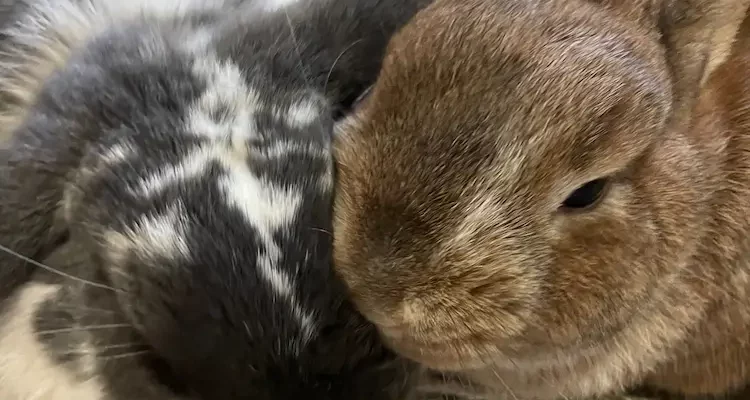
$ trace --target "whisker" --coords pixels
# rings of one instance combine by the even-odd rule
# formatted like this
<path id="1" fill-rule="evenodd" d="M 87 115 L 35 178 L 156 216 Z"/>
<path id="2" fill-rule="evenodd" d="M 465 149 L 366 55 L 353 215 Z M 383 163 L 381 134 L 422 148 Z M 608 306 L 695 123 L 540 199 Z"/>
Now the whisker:
<path id="1" fill-rule="evenodd" d="M 133 342 L 131 343 L 126 343 L 116 344 L 98 347 L 93 347 L 85 349 L 71 349 L 67 351 L 59 352 L 56 354 L 63 355 L 73 355 L 96 354 L 109 350 L 138 347 L 147 347 L 143 343 Z"/>
<path id="2" fill-rule="evenodd" d="M 246 332 L 248 336 L 248 337 L 252 337 L 252 334 L 249 326 L 247 322 L 245 321 L 243 321 L 243 324 Z"/>
<path id="3" fill-rule="evenodd" d="M 62 277 L 64 277 L 83 284 L 117 292 L 118 290 L 110 286 L 98 283 L 74 276 L 58 270 L 41 263 L 14 251 L 6 246 L 0 245 L 0 250 L 44 270 Z"/>
<path id="4" fill-rule="evenodd" d="M 465 382 L 462 376 L 458 375 L 456 378 L 460 386 L 462 387 L 470 393 L 471 398 L 478 399 L 482 399 L 486 400 L 487 398 L 486 394 L 481 394 L 480 390 L 475 387 L 475 383 L 471 381 Z"/>
<path id="5" fill-rule="evenodd" d="M 324 229 L 318 228 L 309 228 L 310 230 L 319 232 L 324 233 L 330 236 L 333 236 L 332 232 L 328 231 Z"/>
<path id="6" fill-rule="evenodd" d="M 363 39 L 358 39 L 349 45 L 343 50 L 340 53 L 333 62 L 329 70 L 325 80 L 323 91 L 324 94 L 327 94 L 327 85 L 329 84 L 332 73 L 339 60 L 352 48 L 359 43 L 363 41 Z"/>
<path id="7" fill-rule="evenodd" d="M 117 313 L 117 311 L 106 309 L 91 307 L 83 306 L 75 304 L 63 302 L 55 302 L 55 306 L 59 308 L 64 310 L 87 311 L 93 311 L 102 313 L 107 314 L 113 314 Z"/>
<path id="8" fill-rule="evenodd" d="M 492 372 L 493 374 L 500 382 L 505 388 L 510 395 L 512 396 L 514 400 L 519 400 L 519 399 L 514 392 L 496 370 L 495 368 L 492 368 Z"/>
<path id="9" fill-rule="evenodd" d="M 46 330 L 36 332 L 36 334 L 41 335 L 60 333 L 77 332 L 81 331 L 98 330 L 110 329 L 127 328 L 132 326 L 129 324 L 102 324 L 104 325 L 84 326 L 79 326 L 67 328 L 63 328 Z"/>
<path id="10" fill-rule="evenodd" d="M 95 347 L 94 349 L 98 351 L 102 351 L 115 349 L 122 348 L 143 347 L 147 347 L 148 346 L 140 342 L 128 342 L 130 343 L 109 344 L 111 345 L 101 346 Z"/>
<path id="11" fill-rule="evenodd" d="M 71 313 L 66 315 L 39 315 L 35 316 L 34 320 L 38 322 L 47 326 L 69 326 L 73 321 L 77 321 L 81 317 L 85 318 L 86 317 L 99 316 L 92 314 L 75 314 Z M 126 324 L 127 320 L 124 318 L 107 318 L 106 321 L 107 323 L 116 324 Z"/>
<path id="12" fill-rule="evenodd" d="M 121 354 L 116 355 L 102 356 L 98 356 L 97 359 L 106 361 L 127 358 L 134 357 L 147 354 L 151 352 L 151 350 L 141 350 L 143 351 L 139 351 Z"/>
<path id="13" fill-rule="evenodd" d="M 284 12 L 290 32 L 291 37 L 294 47 L 295 51 L 298 56 L 300 66 L 304 77 L 308 85 L 313 86 L 310 78 L 310 74 L 304 64 L 302 55 L 300 51 L 299 45 L 293 25 L 291 18 L 288 12 L 284 7 Z"/>

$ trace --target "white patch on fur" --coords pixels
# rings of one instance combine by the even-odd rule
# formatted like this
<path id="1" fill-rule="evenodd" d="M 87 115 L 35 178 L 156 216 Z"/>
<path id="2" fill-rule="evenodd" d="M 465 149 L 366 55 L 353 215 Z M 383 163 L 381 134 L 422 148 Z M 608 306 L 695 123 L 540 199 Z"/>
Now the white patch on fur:
<path id="1" fill-rule="evenodd" d="M 177 182 L 196 177 L 206 172 L 211 162 L 225 158 L 231 154 L 231 158 L 237 157 L 245 161 L 249 151 L 247 141 L 259 137 L 254 128 L 253 116 L 257 111 L 265 108 L 256 90 L 248 87 L 242 72 L 237 65 L 229 61 L 223 61 L 210 54 L 201 54 L 194 62 L 193 73 L 207 84 L 205 92 L 190 108 L 186 123 L 188 131 L 214 142 L 187 156 L 177 165 L 167 165 L 154 174 L 143 180 L 133 194 L 144 196 L 150 196 Z M 307 143 L 280 142 L 274 144 L 271 149 L 254 153 L 267 158 L 280 157 L 291 152 L 301 152 L 316 156 L 326 156 L 325 151 Z M 305 126 L 313 122 L 320 112 L 317 104 L 310 99 L 296 105 L 289 110 L 286 117 L 287 122 L 296 126 Z"/>
<path id="2" fill-rule="evenodd" d="M 276 231 L 293 223 L 301 202 L 301 195 L 290 190 L 276 187 L 270 182 L 264 181 L 250 171 L 245 163 L 236 163 L 227 158 L 228 175 L 221 183 L 230 206 L 236 207 L 243 212 L 244 217 L 265 236 L 270 237 Z"/>
<path id="3" fill-rule="evenodd" d="M 100 161 L 103 165 L 108 166 L 116 165 L 134 156 L 136 152 L 132 145 L 129 143 L 123 142 L 115 145 L 110 148 L 101 155 Z"/>
<path id="4" fill-rule="evenodd" d="M 253 129 L 252 115 L 261 107 L 259 95 L 248 87 L 243 73 L 237 65 L 229 61 L 222 61 L 211 55 L 202 55 L 194 62 L 193 73 L 207 83 L 206 90 L 199 100 L 194 104 L 188 112 L 188 128 L 190 132 L 212 139 L 218 139 L 234 141 L 244 141 L 258 136 Z M 213 116 L 217 114 L 223 114 L 222 119 L 217 121 Z"/>
<path id="5" fill-rule="evenodd" d="M 140 183 L 133 195 L 150 196 L 172 184 L 195 178 L 206 172 L 211 163 L 217 162 L 227 173 L 219 182 L 228 206 L 238 209 L 242 213 L 246 221 L 254 227 L 263 241 L 264 246 L 263 253 L 259 254 L 258 268 L 262 276 L 269 284 L 278 297 L 287 301 L 305 333 L 301 345 L 308 342 L 315 335 L 315 322 L 312 315 L 304 310 L 297 300 L 292 277 L 284 271 L 275 268 L 282 258 L 281 252 L 273 239 L 273 233 L 293 224 L 302 201 L 302 195 L 290 189 L 279 188 L 255 175 L 248 167 L 248 147 L 242 143 L 217 140 L 210 142 L 187 155 L 179 164 L 166 166 Z M 167 257 L 189 256 L 189 251 L 180 227 L 179 211 L 173 209 L 166 216 L 146 218 L 125 234 L 111 233 L 107 235 L 107 244 L 111 251 L 111 258 L 115 265 L 125 260 L 130 251 L 135 250 L 147 255 L 159 255 Z"/>
<path id="6" fill-rule="evenodd" d="M 52 361 L 43 345 L 37 341 L 34 331 L 35 312 L 39 305 L 56 293 L 58 286 L 32 283 L 25 286 L 18 293 L 18 298 L 1 318 L 0 331 L 0 400 L 105 400 L 105 394 L 102 386 L 95 377 L 79 381 L 62 366 Z"/>
<path id="7" fill-rule="evenodd" d="M 290 106 L 286 114 L 286 122 L 291 126 L 297 128 L 304 128 L 310 126 L 316 119 L 320 117 L 322 110 L 316 102 L 308 99 L 309 100 L 303 100 Z"/>
<path id="8" fill-rule="evenodd" d="M 322 192 L 330 192 L 333 188 L 333 168 L 332 155 L 329 149 L 324 149 L 318 144 L 307 142 L 283 141 L 280 140 L 275 142 L 270 146 L 260 149 L 254 150 L 253 153 L 257 157 L 271 160 L 275 160 L 294 155 L 300 155 L 324 160 L 326 163 L 326 170 L 318 177 L 317 184 Z"/>
<path id="9" fill-rule="evenodd" d="M 190 34 L 182 44 L 182 49 L 187 52 L 194 55 L 206 54 L 209 50 L 215 38 L 215 31 L 212 29 L 203 27 L 201 28 L 196 28 L 196 30 Z"/>
<path id="10" fill-rule="evenodd" d="M 332 190 L 334 185 L 333 178 L 332 174 L 328 173 L 327 173 L 320 177 L 320 178 L 318 182 L 318 186 L 322 192 L 326 193 L 331 191 Z"/>
<path id="11" fill-rule="evenodd" d="M 277 259 L 278 255 L 274 253 L 275 248 L 271 250 L 266 250 L 268 254 L 263 254 L 259 259 L 260 270 L 265 278 L 271 285 L 274 289 L 277 295 L 285 298 L 292 297 L 294 288 L 289 276 L 275 269 L 274 266 L 275 259 Z"/>
<path id="12" fill-rule="evenodd" d="M 79 360 L 80 367 L 84 376 L 95 376 L 99 370 L 99 366 L 97 360 L 97 352 L 92 343 L 93 335 L 88 334 L 89 339 L 81 344 L 78 350 L 80 357 L 80 362 Z"/>
<path id="13" fill-rule="evenodd" d="M 269 11 L 274 11 L 279 10 L 286 7 L 299 1 L 300 0 L 265 0 L 266 2 L 265 9 Z"/>
<path id="14" fill-rule="evenodd" d="M 140 182 L 132 193 L 134 196 L 151 197 L 159 193 L 167 187 L 177 183 L 195 178 L 206 172 L 215 155 L 201 147 L 198 151 L 192 152 L 185 157 L 176 165 L 169 164 L 162 167 L 157 171 L 146 177 Z"/>
<path id="15" fill-rule="evenodd" d="M 281 251 L 275 242 L 273 237 L 274 233 L 294 223 L 297 214 L 302 201 L 301 195 L 289 189 L 276 187 L 270 182 L 265 181 L 251 172 L 245 163 L 235 163 L 231 158 L 224 161 L 229 174 L 219 183 L 225 195 L 228 205 L 240 211 L 246 221 L 254 227 L 262 239 L 264 247 L 259 255 L 259 271 L 269 284 L 278 297 L 285 299 L 292 309 L 304 332 L 301 345 L 306 343 L 315 335 L 315 323 L 312 314 L 306 312 L 296 299 L 293 278 L 284 271 L 275 267 L 282 259 Z"/>
<path id="16" fill-rule="evenodd" d="M 334 173 L 333 162 L 329 161 L 327 164 L 325 173 L 319 178 L 318 183 L 319 188 L 322 192 L 326 193 L 330 193 L 334 188 Z"/>
<path id="17" fill-rule="evenodd" d="M 261 150 L 254 151 L 259 156 L 268 159 L 277 159 L 296 154 L 300 154 L 317 158 L 329 158 L 330 156 L 328 152 L 317 144 L 309 142 L 291 141 L 276 140 L 269 146 L 265 147 Z"/>
<path id="18" fill-rule="evenodd" d="M 296 345 L 302 346 L 311 340 L 315 335 L 316 327 L 316 323 L 312 314 L 306 312 L 297 300 L 294 290 L 294 284 L 289 276 L 275 267 L 280 257 L 278 248 L 274 243 L 272 249 L 265 249 L 269 253 L 260 256 L 258 262 L 259 270 L 267 281 L 273 288 L 278 296 L 285 299 L 290 307 L 294 316 L 298 321 L 303 332 L 303 337 L 300 343 Z"/>
<path id="19" fill-rule="evenodd" d="M 257 148 L 251 149 L 253 156 L 263 159 L 270 160 L 276 160 L 295 155 L 300 155 L 325 160 L 326 164 L 326 169 L 317 179 L 317 186 L 323 192 L 330 192 L 333 188 L 333 168 L 332 155 L 329 149 L 324 149 L 318 144 L 307 142 L 285 141 L 278 140 L 272 143 L 272 145 L 259 149 Z"/>
<path id="20" fill-rule="evenodd" d="M 134 253 L 147 259 L 156 259 L 160 258 L 171 259 L 187 259 L 191 257 L 190 249 L 187 243 L 186 234 L 187 225 L 182 217 L 184 213 L 182 203 L 178 203 L 161 215 L 146 215 L 140 219 L 132 226 L 123 232 L 109 232 L 104 235 L 107 248 L 109 252 L 110 260 L 116 265 L 122 265 L 129 255 Z"/>
<path id="21" fill-rule="evenodd" d="M 218 162 L 222 165 L 227 165 L 228 160 L 235 160 L 246 164 L 249 153 L 248 147 L 242 142 L 234 142 L 216 141 L 200 147 L 189 153 L 177 164 L 164 166 L 151 175 L 144 178 L 131 193 L 136 196 L 150 197 L 159 193 L 167 187 L 185 181 L 195 179 L 206 173 L 213 162 Z"/>

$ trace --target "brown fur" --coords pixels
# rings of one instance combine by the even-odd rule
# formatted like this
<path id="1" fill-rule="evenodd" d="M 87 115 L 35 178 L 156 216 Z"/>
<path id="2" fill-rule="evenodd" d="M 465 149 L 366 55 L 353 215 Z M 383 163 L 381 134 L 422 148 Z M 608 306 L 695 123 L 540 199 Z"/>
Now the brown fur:
<path id="1" fill-rule="evenodd" d="M 457 374 L 461 380 L 526 399 L 603 394 L 645 380 L 655 387 L 692 394 L 729 392 L 750 379 L 750 296 L 750 135 L 750 82 L 746 78 L 750 60 L 740 55 L 717 67 L 728 32 L 736 32 L 741 17 L 726 18 L 747 9 L 748 0 L 564 0 L 554 1 L 440 0 L 420 14 L 392 42 L 380 78 L 358 112 L 342 126 L 337 150 L 339 178 L 335 212 L 335 262 L 363 313 L 376 324 L 394 349 L 433 368 Z M 557 206 L 578 186 L 605 175 L 615 180 L 602 202 L 589 212 L 564 213 Z M 696 107 L 706 68 L 718 68 Z"/>

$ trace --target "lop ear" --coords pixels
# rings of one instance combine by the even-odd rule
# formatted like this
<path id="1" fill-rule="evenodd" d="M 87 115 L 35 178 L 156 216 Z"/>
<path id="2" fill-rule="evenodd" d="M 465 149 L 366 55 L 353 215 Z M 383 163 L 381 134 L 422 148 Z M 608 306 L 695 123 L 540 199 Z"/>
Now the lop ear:
<path id="1" fill-rule="evenodd" d="M 726 60 L 732 52 L 734 47 L 739 45 L 738 41 L 744 26 L 747 12 L 750 8 L 750 1 L 746 0 L 736 1 L 724 1 L 730 5 L 716 12 L 722 13 L 716 18 L 719 22 L 714 32 L 708 64 L 701 83 L 705 83 L 706 79 L 709 77 L 713 70 Z M 736 8 L 731 6 L 736 4 Z"/>
<path id="2" fill-rule="evenodd" d="M 667 61 L 672 71 L 674 88 L 675 116 L 681 120 L 688 116 L 704 82 L 713 70 L 728 55 L 748 7 L 750 0 L 661 0 L 660 9 L 656 26 L 662 36 Z"/>
<path id="3" fill-rule="evenodd" d="M 644 26 L 653 31 L 660 39 L 664 49 L 664 54 L 673 79 L 674 112 L 673 117 L 681 121 L 687 120 L 704 81 L 716 67 L 728 56 L 738 30 L 750 5 L 750 0 L 598 0 L 597 2 L 612 8 L 626 18 Z"/>

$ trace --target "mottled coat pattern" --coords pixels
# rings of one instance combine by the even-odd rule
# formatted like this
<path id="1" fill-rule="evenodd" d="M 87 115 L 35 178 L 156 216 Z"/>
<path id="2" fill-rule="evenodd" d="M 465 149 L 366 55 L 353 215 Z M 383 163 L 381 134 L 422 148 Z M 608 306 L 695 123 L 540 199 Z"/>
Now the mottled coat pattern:
<path id="1" fill-rule="evenodd" d="M 248 399 L 401 399 L 409 393 L 412 366 L 382 347 L 374 329 L 349 304 L 343 286 L 331 271 L 331 205 L 334 177 L 331 147 L 334 122 L 376 77 L 388 37 L 428 1 L 305 1 L 275 9 L 254 1 L 188 0 L 149 1 L 91 0 L 28 0 L 3 9 L 4 27 L 0 44 L 0 218 L 0 243 L 9 250 L 0 253 L 0 396 L 3 400 Z"/>

